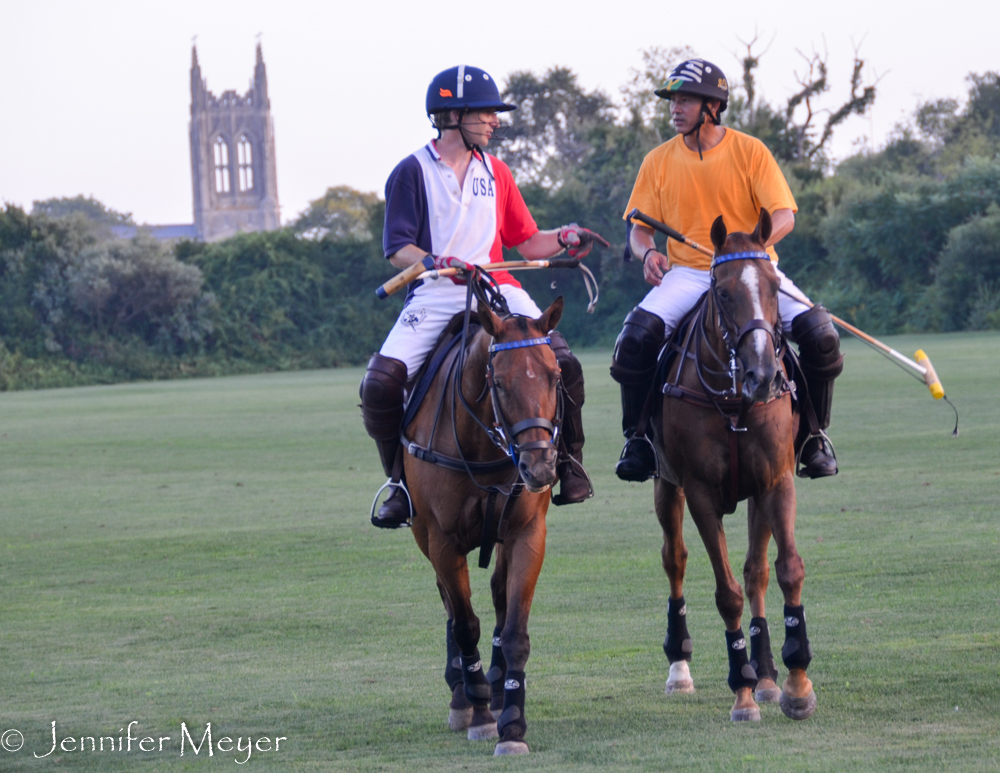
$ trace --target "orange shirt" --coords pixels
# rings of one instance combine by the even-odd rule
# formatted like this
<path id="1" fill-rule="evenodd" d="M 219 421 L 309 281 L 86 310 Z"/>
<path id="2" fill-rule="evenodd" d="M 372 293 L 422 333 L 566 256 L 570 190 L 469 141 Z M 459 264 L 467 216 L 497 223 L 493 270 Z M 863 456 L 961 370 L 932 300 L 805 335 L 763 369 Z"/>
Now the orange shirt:
<path id="1" fill-rule="evenodd" d="M 752 232 L 757 223 L 761 206 L 771 213 L 778 209 L 798 210 L 785 178 L 769 150 L 759 139 L 727 127 L 724 137 L 717 146 L 703 152 L 704 161 L 685 145 L 682 136 L 678 135 L 652 150 L 643 160 L 625 214 L 634 208 L 668 225 L 701 245 L 711 249 L 710 229 L 713 222 L 721 213 L 728 231 Z M 671 264 L 709 270 L 712 259 L 681 243 L 668 238 L 666 252 Z M 772 246 L 767 249 L 775 263 L 778 257 Z"/>

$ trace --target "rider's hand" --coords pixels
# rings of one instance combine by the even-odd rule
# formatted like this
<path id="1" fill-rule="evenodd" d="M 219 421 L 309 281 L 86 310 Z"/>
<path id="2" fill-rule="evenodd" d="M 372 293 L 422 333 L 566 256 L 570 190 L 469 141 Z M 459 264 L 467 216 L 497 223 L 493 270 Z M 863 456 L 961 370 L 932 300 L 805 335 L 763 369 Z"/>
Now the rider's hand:
<path id="1" fill-rule="evenodd" d="M 643 261 L 643 272 L 645 281 L 654 286 L 659 286 L 663 276 L 669 268 L 669 258 L 665 255 L 653 249 L 648 251 Z"/>
<path id="2" fill-rule="evenodd" d="M 456 284 L 463 285 L 467 284 L 467 274 L 472 272 L 473 266 L 458 258 L 445 256 L 434 256 L 434 268 L 438 270 L 449 268 L 460 269 L 461 272 L 447 278 Z"/>
<path id="3" fill-rule="evenodd" d="M 566 249 L 568 255 L 576 259 L 583 259 L 591 250 L 595 242 L 605 247 L 610 247 L 609 243 L 597 233 L 572 223 L 560 228 L 557 236 L 557 240 L 560 246 Z"/>

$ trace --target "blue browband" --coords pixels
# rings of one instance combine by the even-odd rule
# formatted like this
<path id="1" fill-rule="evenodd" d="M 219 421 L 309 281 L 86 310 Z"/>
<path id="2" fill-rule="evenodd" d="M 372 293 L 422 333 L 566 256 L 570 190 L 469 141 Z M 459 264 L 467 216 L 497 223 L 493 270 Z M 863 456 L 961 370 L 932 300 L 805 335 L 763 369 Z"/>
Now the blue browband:
<path id="1" fill-rule="evenodd" d="M 714 256 L 711 266 L 713 268 L 718 264 L 734 260 L 751 259 L 765 259 L 770 260 L 770 255 L 764 251 L 749 251 L 745 252 L 738 252 Z"/>
<path id="2" fill-rule="evenodd" d="M 551 337 L 542 337 L 538 338 L 528 339 L 497 344 L 492 344 L 489 348 L 490 353 L 492 353 L 503 350 L 522 348 L 545 344 L 551 344 Z"/>

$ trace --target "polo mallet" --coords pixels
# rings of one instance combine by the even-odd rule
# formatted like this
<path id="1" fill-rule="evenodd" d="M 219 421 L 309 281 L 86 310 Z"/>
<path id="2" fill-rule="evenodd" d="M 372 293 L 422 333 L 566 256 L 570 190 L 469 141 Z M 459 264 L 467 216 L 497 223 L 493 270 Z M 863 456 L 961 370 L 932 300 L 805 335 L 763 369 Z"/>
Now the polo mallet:
<path id="1" fill-rule="evenodd" d="M 586 311 L 592 314 L 599 297 L 599 287 L 591 271 L 580 260 L 573 258 L 555 258 L 543 260 L 531 260 L 503 261 L 477 266 L 480 271 L 510 271 L 549 268 L 556 269 L 564 268 L 581 270 L 584 275 L 584 282 L 590 300 Z M 425 279 L 435 279 L 455 276 L 465 271 L 460 268 L 433 269 L 433 257 L 428 255 L 421 261 L 412 265 L 389 280 L 375 291 L 380 300 L 388 297 L 414 281 Z"/>
<path id="2" fill-rule="evenodd" d="M 830 317 L 834 323 L 871 347 L 926 385 L 934 399 L 944 399 L 956 413 L 956 424 L 952 436 L 959 436 L 957 408 L 947 398 L 942 384 L 925 352 L 919 349 L 915 354 L 916 362 L 831 313 Z M 708 256 L 714 258 L 714 252 L 692 240 L 665 224 L 644 214 L 636 208 L 628 213 L 626 220 L 629 225 L 635 220 Z M 782 287 L 779 291 L 810 307 L 815 305 L 805 296 Z"/>

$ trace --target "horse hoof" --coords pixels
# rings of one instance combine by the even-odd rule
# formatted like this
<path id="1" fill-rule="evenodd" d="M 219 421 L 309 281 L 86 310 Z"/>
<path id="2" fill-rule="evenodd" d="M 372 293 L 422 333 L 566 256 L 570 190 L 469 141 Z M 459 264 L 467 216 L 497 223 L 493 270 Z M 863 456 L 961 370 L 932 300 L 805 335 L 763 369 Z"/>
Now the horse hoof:
<path id="1" fill-rule="evenodd" d="M 665 688 L 665 693 L 669 695 L 677 693 L 682 694 L 695 692 L 687 661 L 678 661 L 670 664 L 670 673 Z"/>
<path id="2" fill-rule="evenodd" d="M 499 738 L 496 722 L 486 724 L 468 728 L 467 735 L 468 740 L 485 740 Z"/>
<path id="3" fill-rule="evenodd" d="M 530 749 L 524 741 L 505 741 L 497 744 L 493 756 L 515 755 L 528 754 Z"/>
<path id="4" fill-rule="evenodd" d="M 810 691 L 808 695 L 800 698 L 792 697 L 782 691 L 780 699 L 780 705 L 783 713 L 788 717 L 794 720 L 803 720 L 811 717 L 816 708 L 817 699 L 814 691 Z"/>
<path id="5" fill-rule="evenodd" d="M 761 688 L 756 691 L 754 696 L 757 703 L 777 703 L 781 700 L 782 693 L 781 689 L 776 686 L 769 688 Z"/>
<path id="6" fill-rule="evenodd" d="M 760 708 L 754 707 L 752 708 L 731 709 L 731 719 L 733 722 L 756 721 L 761 721 Z"/>
<path id="7" fill-rule="evenodd" d="M 448 726 L 451 731 L 456 732 L 460 732 L 469 728 L 473 714 L 473 709 L 470 705 L 467 709 L 449 709 Z"/>

